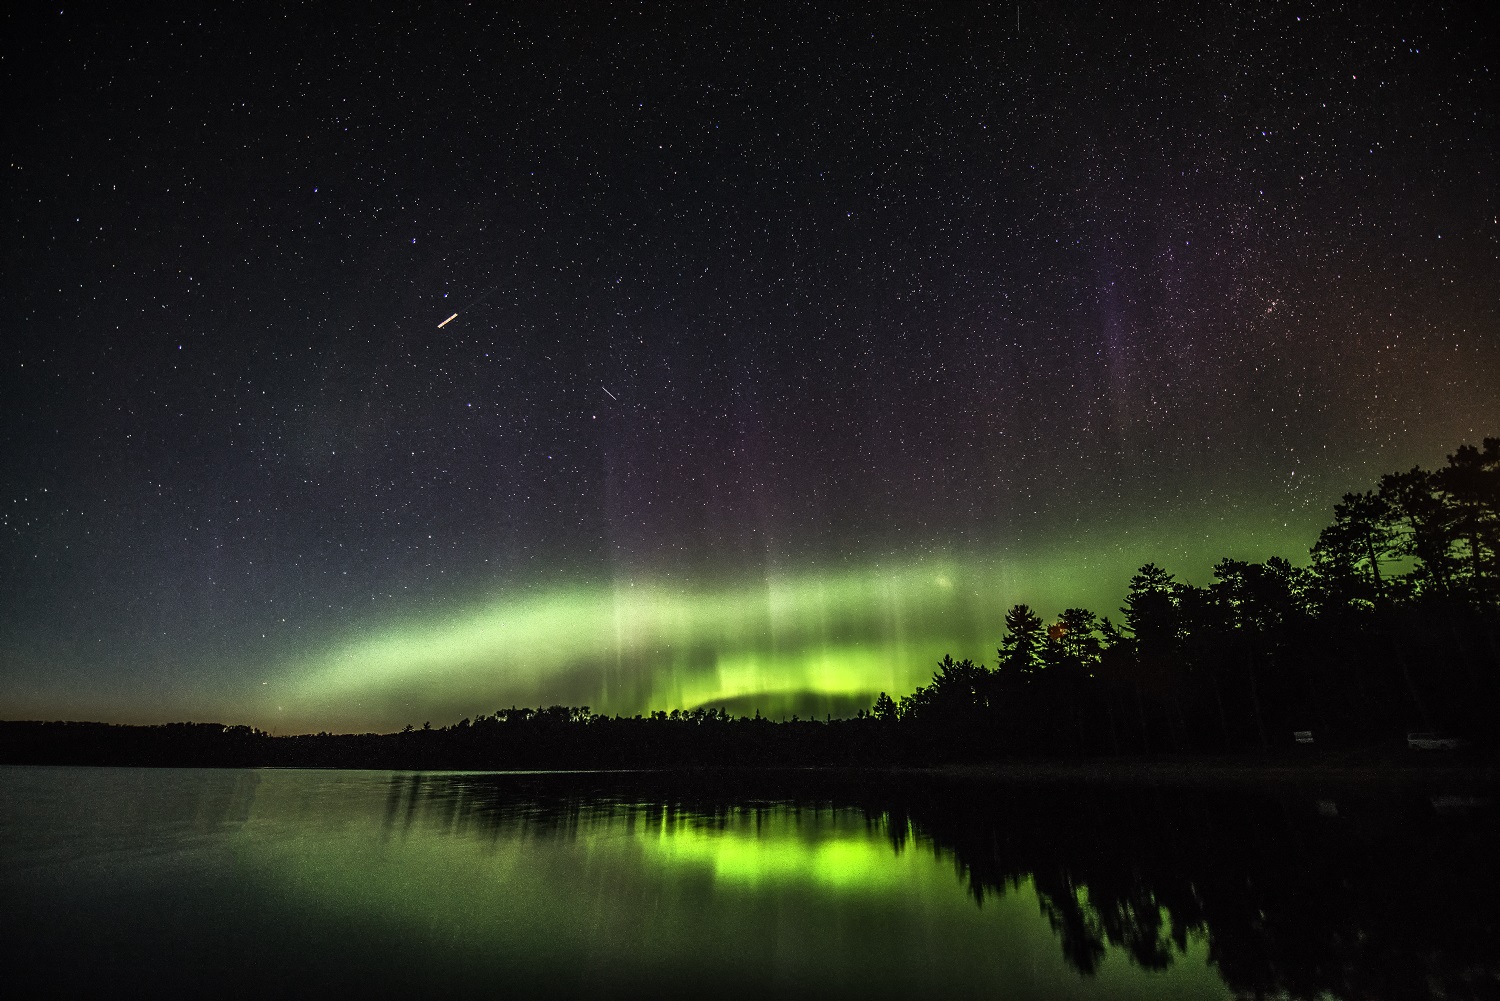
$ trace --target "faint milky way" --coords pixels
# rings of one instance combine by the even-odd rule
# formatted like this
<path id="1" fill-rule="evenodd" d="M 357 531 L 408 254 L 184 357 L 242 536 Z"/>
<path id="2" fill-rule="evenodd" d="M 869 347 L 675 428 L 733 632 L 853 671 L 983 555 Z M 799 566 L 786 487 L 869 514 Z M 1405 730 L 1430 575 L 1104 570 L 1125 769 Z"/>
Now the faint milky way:
<path id="1" fill-rule="evenodd" d="M 1301 558 L 1341 493 L 1500 432 L 1500 220 L 1493 34 L 1449 7 L 1393 4 L 1324 9 L 1117 5 L 1082 13 L 1053 5 L 959 10 L 861 4 L 760 13 L 735 7 L 332 13 L 5 11 L 5 72 L 9 89 L 0 622 L 0 717 L 207 718 L 279 728 L 390 728 L 525 703 L 575 702 L 618 713 L 719 699 L 745 711 L 846 711 L 881 688 L 910 689 L 941 650 L 990 659 L 1009 603 L 1115 612 L 1131 569 L 1150 559 L 1196 581 L 1219 556 Z"/>

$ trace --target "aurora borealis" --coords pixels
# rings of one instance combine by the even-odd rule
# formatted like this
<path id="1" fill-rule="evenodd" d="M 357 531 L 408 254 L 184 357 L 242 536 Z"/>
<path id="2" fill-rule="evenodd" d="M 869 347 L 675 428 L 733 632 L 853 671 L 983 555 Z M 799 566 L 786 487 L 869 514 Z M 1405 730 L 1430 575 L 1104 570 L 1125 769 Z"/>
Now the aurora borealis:
<path id="1" fill-rule="evenodd" d="M 540 704 L 548 700 L 629 708 L 727 706 L 740 713 L 849 715 L 870 705 L 878 691 L 907 692 L 928 679 L 933 663 L 956 650 L 976 658 L 985 657 L 994 622 L 1004 615 L 997 597 L 1014 591 L 1001 572 L 978 573 L 937 560 L 893 570 L 862 569 L 831 575 L 808 573 L 789 578 L 769 575 L 751 585 L 672 589 L 658 585 L 560 589 L 533 598 L 505 596 L 455 614 L 389 626 L 310 656 L 291 675 L 300 681 L 266 694 L 284 714 L 289 702 L 314 719 L 334 718 L 351 702 L 364 698 L 382 718 L 406 718 L 412 707 L 441 706 L 450 716 L 473 704 L 474 692 L 505 692 L 520 704 Z M 1066 594 L 1053 581 L 1026 592 Z"/>
<path id="2" fill-rule="evenodd" d="M 1219 557 L 1302 559 L 1341 494 L 1500 432 L 1500 108 L 1491 29 L 1441 5 L 1097 7 L 1085 12 L 1020 4 L 952 12 L 905 5 L 812 5 L 775 13 L 665 6 L 373 12 L 86 12 L 16 5 L 3 13 L 8 93 L 0 454 L 0 717 L 150 722 L 209 718 L 284 731 L 395 729 L 522 705 L 566 703 L 622 714 L 711 704 L 748 714 L 844 714 L 925 682 L 942 653 L 992 661 L 1008 605 L 1115 613 L 1131 571 L 1150 560 L 1197 582 Z"/>

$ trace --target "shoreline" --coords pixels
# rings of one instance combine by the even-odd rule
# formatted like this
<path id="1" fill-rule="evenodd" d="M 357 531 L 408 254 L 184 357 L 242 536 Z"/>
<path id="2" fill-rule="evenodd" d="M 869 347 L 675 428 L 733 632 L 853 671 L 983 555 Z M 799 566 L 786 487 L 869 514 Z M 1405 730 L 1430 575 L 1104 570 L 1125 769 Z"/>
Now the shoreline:
<path id="1" fill-rule="evenodd" d="M 1500 788 L 1500 766 L 1493 762 L 1380 763 L 1376 762 L 1299 762 L 1210 759 L 1106 760 L 1087 761 L 1037 760 L 915 766 L 782 765 L 732 766 L 705 764 L 627 768 L 430 768 L 364 764 L 333 765 L 301 764 L 208 764 L 116 762 L 0 762 L 5 767 L 149 768 L 153 769 L 310 771 L 513 776 L 520 778 L 592 777 L 621 779 L 681 777 L 691 783 L 713 776 L 733 779 L 770 779 L 843 778 L 865 783 L 886 779 L 902 782 L 929 780 L 939 783 L 984 783 L 1026 785 L 1072 785 L 1185 787 L 1268 786 L 1350 786 L 1371 785 L 1421 787 L 1453 784 Z"/>
<path id="2" fill-rule="evenodd" d="M 999 781 L 1021 783 L 1092 783 L 1117 785 L 1236 785 L 1353 784 L 1418 785 L 1459 781 L 1500 787 L 1500 767 L 1493 762 L 1321 762 L 1253 761 L 1239 760 L 1153 760 L 1070 762 L 1055 761 L 1007 762 L 942 766 L 925 771 L 953 779 Z"/>

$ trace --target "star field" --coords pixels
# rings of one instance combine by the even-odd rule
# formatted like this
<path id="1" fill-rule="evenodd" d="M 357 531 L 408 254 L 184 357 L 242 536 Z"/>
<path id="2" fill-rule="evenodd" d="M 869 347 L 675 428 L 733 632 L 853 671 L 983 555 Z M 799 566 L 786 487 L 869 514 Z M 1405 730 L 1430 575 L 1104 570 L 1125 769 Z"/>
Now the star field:
<path id="1" fill-rule="evenodd" d="M 925 681 L 937 653 L 992 657 L 1005 606 L 1117 608 L 1130 571 L 1148 560 L 1195 580 L 1220 556 L 1302 558 L 1339 496 L 1500 428 L 1500 249 L 1494 31 L 1445 5 L 1115 6 L 1084 14 L 1021 3 L 954 13 L 904 5 L 812 5 L 770 15 L 730 7 L 431 8 L 99 13 L 31 6 L 6 9 L 7 155 L 0 550 L 0 716 L 137 720 L 214 717 L 274 729 L 391 728 L 513 704 L 568 702 L 622 713 L 713 700 L 743 708 L 843 711 Z"/>

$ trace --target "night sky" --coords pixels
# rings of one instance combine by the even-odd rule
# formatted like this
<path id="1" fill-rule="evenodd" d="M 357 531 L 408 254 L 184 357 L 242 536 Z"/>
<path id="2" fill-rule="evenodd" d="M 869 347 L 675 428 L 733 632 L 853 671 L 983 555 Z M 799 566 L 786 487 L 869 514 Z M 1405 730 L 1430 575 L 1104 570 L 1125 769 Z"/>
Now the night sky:
<path id="1" fill-rule="evenodd" d="M 1149 560 L 1200 584 L 1218 557 L 1303 559 L 1339 495 L 1500 432 L 1500 38 L 1463 5 L 1034 4 L 953 12 L 916 5 L 791 6 L 772 15 L 716 5 L 471 8 L 412 4 L 350 18 L 348 5 L 94 12 L 11 4 L 4 11 L 6 230 L 0 340 L 0 717 L 249 723 L 277 732 L 437 725 L 515 704 L 586 704 L 611 714 L 721 704 L 736 712 L 844 714 L 926 681 L 943 652 L 993 661 L 1006 607 L 1027 601 L 1048 617 L 1077 604 L 1115 617 L 1131 572 Z"/>

